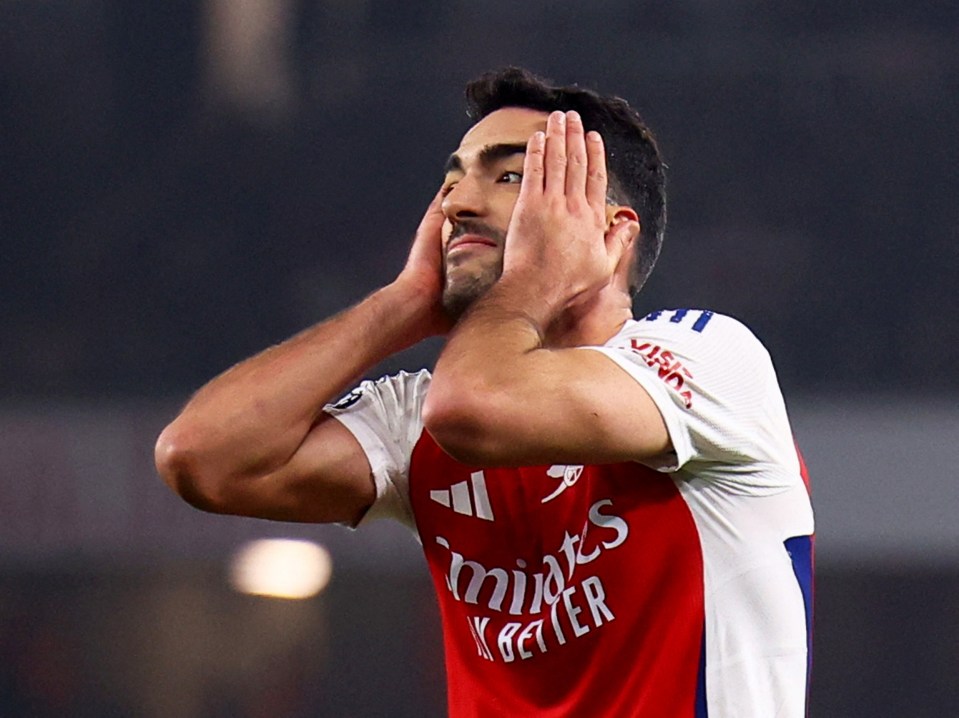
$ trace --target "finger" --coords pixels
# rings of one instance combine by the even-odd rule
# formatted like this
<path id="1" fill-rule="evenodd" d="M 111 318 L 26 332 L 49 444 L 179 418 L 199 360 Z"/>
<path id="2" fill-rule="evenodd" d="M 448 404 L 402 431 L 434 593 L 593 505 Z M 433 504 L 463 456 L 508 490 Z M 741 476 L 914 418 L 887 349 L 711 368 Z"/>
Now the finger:
<path id="1" fill-rule="evenodd" d="M 433 198 L 428 206 L 427 212 L 437 211 L 441 209 L 442 202 L 445 195 L 444 188 L 442 185 L 437 191 Z"/>
<path id="2" fill-rule="evenodd" d="M 441 186 L 430 202 L 424 214 L 424 220 L 432 215 L 444 213 L 442 207 L 445 196 L 444 188 Z"/>
<path id="3" fill-rule="evenodd" d="M 561 195 L 565 193 L 567 159 L 566 148 L 566 118 L 565 113 L 557 111 L 550 115 L 547 122 L 545 157 L 545 171 L 544 190 L 546 194 Z"/>
<path id="4" fill-rule="evenodd" d="M 431 227 L 435 224 L 441 224 L 445 217 L 442 207 L 444 196 L 443 188 L 441 187 L 429 204 L 423 216 L 419 225 L 419 232 Z"/>
<path id="5" fill-rule="evenodd" d="M 567 112 L 566 123 L 566 147 L 568 166 L 567 165 L 565 191 L 568 199 L 575 197 L 581 197 L 585 196 L 588 162 L 584 130 L 581 118 L 576 111 Z"/>
<path id="6" fill-rule="evenodd" d="M 541 131 L 537 131 L 528 139 L 524 163 L 523 175 L 520 192 L 520 198 L 542 194 L 544 186 L 544 157 L 546 141 L 545 134 Z"/>
<path id="7" fill-rule="evenodd" d="M 586 194 L 588 203 L 595 208 L 602 208 L 606 203 L 608 184 L 605 149 L 603 139 L 597 131 L 590 131 L 586 137 L 587 170 L 586 187 Z"/>

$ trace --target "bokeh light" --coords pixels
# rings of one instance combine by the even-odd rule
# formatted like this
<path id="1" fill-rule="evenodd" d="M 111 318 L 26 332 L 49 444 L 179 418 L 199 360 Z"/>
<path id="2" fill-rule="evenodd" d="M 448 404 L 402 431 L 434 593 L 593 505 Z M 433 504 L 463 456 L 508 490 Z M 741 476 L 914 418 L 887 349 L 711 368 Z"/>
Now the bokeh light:
<path id="1" fill-rule="evenodd" d="M 332 574 L 332 561 L 329 552 L 321 546 L 309 541 L 286 539 L 260 539 L 245 544 L 234 554 L 230 566 L 230 583 L 239 592 L 255 595 L 288 599 L 305 599 L 318 595 L 328 584 Z"/>

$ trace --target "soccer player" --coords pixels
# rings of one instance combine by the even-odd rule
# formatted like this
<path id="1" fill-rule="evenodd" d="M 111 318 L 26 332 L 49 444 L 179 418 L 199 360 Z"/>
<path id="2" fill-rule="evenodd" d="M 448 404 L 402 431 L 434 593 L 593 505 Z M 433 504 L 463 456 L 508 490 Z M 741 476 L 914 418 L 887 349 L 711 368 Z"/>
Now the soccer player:
<path id="1" fill-rule="evenodd" d="M 513 67 L 483 76 L 466 87 L 473 124 L 446 163 L 444 180 L 416 232 L 407 263 L 394 281 L 352 308 L 231 368 L 199 390 L 157 441 L 157 466 L 164 480 L 188 502 L 204 510 L 289 521 L 343 522 L 357 527 L 386 516 L 407 524 L 422 543 L 442 609 L 450 716 L 797 718 L 804 715 L 810 651 L 812 509 L 779 386 L 767 351 L 739 321 L 705 309 L 676 308 L 632 318 L 632 294 L 641 288 L 659 253 L 665 222 L 664 167 L 652 134 L 628 103 L 580 88 L 555 86 Z M 384 358 L 436 333 L 447 337 L 435 369 L 365 381 L 337 402 L 335 398 Z"/>

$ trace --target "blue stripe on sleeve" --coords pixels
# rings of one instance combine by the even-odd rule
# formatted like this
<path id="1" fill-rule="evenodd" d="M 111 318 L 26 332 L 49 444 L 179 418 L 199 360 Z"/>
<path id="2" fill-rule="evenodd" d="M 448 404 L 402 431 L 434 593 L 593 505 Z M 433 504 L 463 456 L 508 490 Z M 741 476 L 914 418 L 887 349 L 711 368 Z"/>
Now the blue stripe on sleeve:
<path id="1" fill-rule="evenodd" d="M 705 309 L 693 325 L 692 330 L 701 333 L 714 315 L 714 312 Z"/>

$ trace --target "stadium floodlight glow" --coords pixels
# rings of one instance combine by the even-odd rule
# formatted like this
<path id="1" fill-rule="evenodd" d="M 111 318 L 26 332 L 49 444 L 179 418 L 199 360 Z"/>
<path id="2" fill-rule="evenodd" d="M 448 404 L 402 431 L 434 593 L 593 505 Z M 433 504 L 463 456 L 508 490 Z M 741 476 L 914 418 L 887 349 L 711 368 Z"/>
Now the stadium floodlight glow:
<path id="1" fill-rule="evenodd" d="M 317 595 L 327 586 L 332 573 L 332 562 L 329 552 L 321 546 L 309 541 L 286 539 L 263 539 L 248 542 L 236 552 L 230 565 L 230 583 L 239 592 L 261 596 L 290 599 L 306 599 Z"/>

